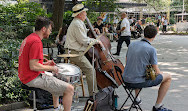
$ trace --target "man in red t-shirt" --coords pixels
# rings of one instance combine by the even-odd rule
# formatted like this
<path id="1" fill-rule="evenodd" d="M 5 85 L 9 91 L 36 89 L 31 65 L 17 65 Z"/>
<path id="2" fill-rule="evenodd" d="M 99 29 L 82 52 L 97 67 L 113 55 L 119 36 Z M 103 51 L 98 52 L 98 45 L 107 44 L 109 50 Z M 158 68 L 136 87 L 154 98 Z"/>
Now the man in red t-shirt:
<path id="1" fill-rule="evenodd" d="M 47 39 L 49 36 L 51 32 L 53 22 L 48 19 L 44 17 L 40 17 L 36 19 L 35 28 L 35 32 L 26 37 L 23 41 L 20 48 L 19 53 L 19 60 L 18 75 L 22 83 L 28 85 L 26 86 L 40 88 L 44 90 L 49 91 L 53 96 L 53 101 L 54 109 L 55 111 L 60 109 L 59 100 L 59 96 L 63 96 L 63 99 L 64 111 L 71 111 L 72 99 L 72 98 L 74 91 L 74 87 L 70 84 L 58 79 L 53 76 L 51 76 L 44 74 L 44 71 L 52 71 L 57 74 L 58 74 L 58 67 L 56 67 L 54 61 L 52 60 L 47 60 L 49 61 L 43 63 L 43 45 L 41 40 L 44 38 Z"/>

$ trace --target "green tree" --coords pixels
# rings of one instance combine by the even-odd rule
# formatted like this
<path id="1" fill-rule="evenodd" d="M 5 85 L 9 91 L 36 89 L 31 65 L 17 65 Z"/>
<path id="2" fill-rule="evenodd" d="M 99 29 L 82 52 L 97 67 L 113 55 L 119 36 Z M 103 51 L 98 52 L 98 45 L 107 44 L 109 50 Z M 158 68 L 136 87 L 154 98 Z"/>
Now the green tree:
<path id="1" fill-rule="evenodd" d="M 101 11 L 99 12 L 114 11 L 117 6 L 114 4 L 116 0 L 86 0 L 88 1 L 84 1 L 83 4 L 85 4 L 86 7 L 89 7 L 89 13 L 92 12 Z M 54 5 L 53 11 L 52 20 L 54 23 L 54 30 L 56 31 L 60 30 L 58 29 L 62 26 L 64 19 L 63 21 L 64 10 L 65 0 L 54 0 L 53 7 Z M 72 3 L 75 4 L 77 3 L 77 0 L 72 0 Z M 96 10 L 97 9 L 99 10 Z"/>
<path id="2" fill-rule="evenodd" d="M 182 10 L 183 6 L 183 0 L 173 0 L 171 6 L 173 9 Z M 185 12 L 188 12 L 188 0 L 184 0 L 184 4 Z"/>
<path id="3" fill-rule="evenodd" d="M 132 0 L 140 3 L 147 3 L 147 5 L 153 8 L 156 12 L 160 12 L 162 10 L 166 10 L 167 9 L 169 0 Z"/>
<path id="4" fill-rule="evenodd" d="M 99 12 L 106 12 L 113 11 L 111 12 L 115 11 L 115 8 L 117 8 L 116 4 L 114 3 L 118 0 L 88 0 L 85 2 L 83 3 L 88 7 L 89 7 L 90 10 L 88 11 L 94 12 L 98 11 Z"/>
<path id="5" fill-rule="evenodd" d="M 17 0 L 18 3 L 24 3 L 29 2 L 29 0 Z"/>

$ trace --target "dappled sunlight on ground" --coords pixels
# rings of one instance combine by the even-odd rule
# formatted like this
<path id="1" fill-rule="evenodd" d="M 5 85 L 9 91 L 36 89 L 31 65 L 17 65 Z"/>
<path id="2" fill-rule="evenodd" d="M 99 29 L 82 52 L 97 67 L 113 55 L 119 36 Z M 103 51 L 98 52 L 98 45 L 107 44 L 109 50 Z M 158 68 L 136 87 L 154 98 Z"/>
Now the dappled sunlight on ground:
<path id="1" fill-rule="evenodd" d="M 178 64 L 170 62 L 158 62 L 158 65 L 166 66 L 164 65 L 169 66 L 178 66 Z"/>
<path id="2" fill-rule="evenodd" d="M 181 90 L 176 89 L 172 89 L 168 91 L 170 92 L 177 93 L 183 91 Z"/>

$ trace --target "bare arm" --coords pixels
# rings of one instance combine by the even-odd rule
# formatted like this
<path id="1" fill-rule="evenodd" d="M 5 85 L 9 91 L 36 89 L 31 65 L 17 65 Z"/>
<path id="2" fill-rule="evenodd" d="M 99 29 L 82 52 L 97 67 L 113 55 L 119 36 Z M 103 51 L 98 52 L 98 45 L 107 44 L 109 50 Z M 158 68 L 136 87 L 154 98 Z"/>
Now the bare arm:
<path id="1" fill-rule="evenodd" d="M 126 27 L 124 27 L 119 31 L 122 31 L 126 29 Z"/>
<path id="2" fill-rule="evenodd" d="M 33 59 L 29 61 L 29 65 L 31 70 L 34 71 L 54 71 L 52 72 L 58 73 L 58 68 L 56 66 L 48 65 L 44 65 L 37 62 L 40 60 L 37 59 Z"/>
<path id="3" fill-rule="evenodd" d="M 155 70 L 156 74 L 161 74 L 162 73 L 158 67 L 158 65 L 152 65 Z"/>
<path id="4" fill-rule="evenodd" d="M 119 33 L 126 29 L 126 27 L 123 27 L 121 30 L 117 31 Z"/>

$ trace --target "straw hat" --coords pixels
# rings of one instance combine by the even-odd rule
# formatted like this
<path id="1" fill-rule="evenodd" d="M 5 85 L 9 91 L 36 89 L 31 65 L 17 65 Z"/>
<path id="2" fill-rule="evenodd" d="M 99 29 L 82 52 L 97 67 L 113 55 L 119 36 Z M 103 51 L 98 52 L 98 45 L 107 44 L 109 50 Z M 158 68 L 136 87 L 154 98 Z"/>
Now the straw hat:
<path id="1" fill-rule="evenodd" d="M 76 16 L 83 11 L 87 11 L 88 9 L 89 8 L 85 8 L 83 4 L 76 4 L 72 9 L 73 12 L 72 17 L 75 17 Z"/>

